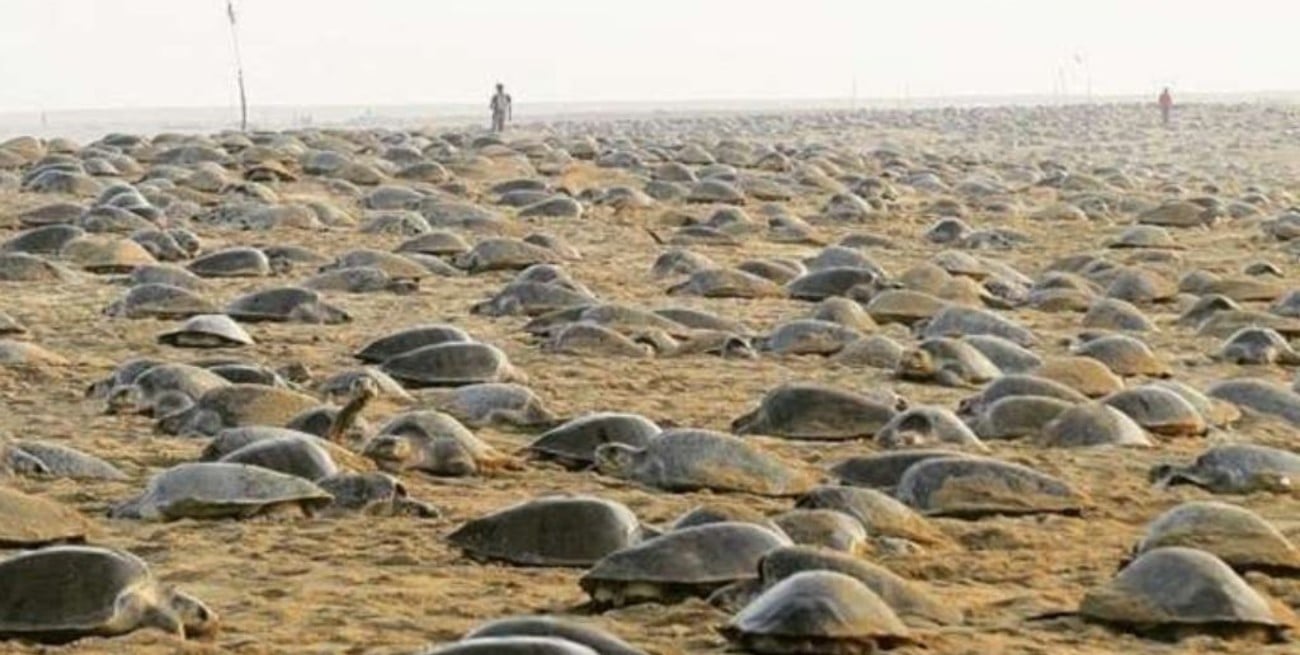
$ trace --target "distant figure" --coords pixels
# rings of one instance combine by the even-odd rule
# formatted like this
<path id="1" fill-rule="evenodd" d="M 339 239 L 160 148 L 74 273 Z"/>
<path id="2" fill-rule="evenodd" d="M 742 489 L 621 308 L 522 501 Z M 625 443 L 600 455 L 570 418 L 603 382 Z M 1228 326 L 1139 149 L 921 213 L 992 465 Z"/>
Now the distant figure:
<path id="1" fill-rule="evenodd" d="M 496 92 L 492 97 L 490 103 L 490 108 L 492 112 L 492 132 L 503 132 L 506 124 L 512 117 L 512 100 L 510 95 L 505 93 L 503 84 L 499 83 L 496 86 Z"/>
<path id="2" fill-rule="evenodd" d="M 1166 86 L 1159 97 L 1158 102 L 1161 113 L 1163 125 L 1167 127 L 1170 123 L 1170 119 L 1173 102 L 1170 91 Z"/>

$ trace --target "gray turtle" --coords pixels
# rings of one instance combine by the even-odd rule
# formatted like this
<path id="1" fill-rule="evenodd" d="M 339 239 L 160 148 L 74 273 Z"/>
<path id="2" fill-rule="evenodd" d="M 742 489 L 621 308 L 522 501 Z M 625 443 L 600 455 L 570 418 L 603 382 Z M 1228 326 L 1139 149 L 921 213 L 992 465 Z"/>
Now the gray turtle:
<path id="1" fill-rule="evenodd" d="M 411 498 L 405 487 L 397 478 L 382 472 L 370 471 L 362 473 L 338 473 L 315 481 L 316 485 L 332 496 L 331 510 L 342 512 L 358 512 L 374 516 L 410 516 L 422 518 L 435 518 L 441 515 L 439 510 L 431 505 Z"/>
<path id="2" fill-rule="evenodd" d="M 620 607 L 644 602 L 673 603 L 692 597 L 704 597 L 722 587 L 740 580 L 757 579 L 758 564 L 763 555 L 779 547 L 791 545 L 788 538 L 770 529 L 747 523 L 720 522 L 676 530 L 614 552 L 599 560 L 578 582 L 597 607 Z"/>
<path id="3" fill-rule="evenodd" d="M 1067 386 L 1090 398 L 1099 398 L 1124 389 L 1124 381 L 1100 360 L 1082 356 L 1047 357 L 1041 365 L 1031 372 L 1036 376 L 1055 381 Z"/>
<path id="4" fill-rule="evenodd" d="M 816 546 L 854 554 L 865 552 L 868 548 L 868 533 L 862 523 L 852 516 L 838 511 L 826 509 L 795 509 L 773 517 L 770 521 L 796 544 Z"/>
<path id="5" fill-rule="evenodd" d="M 330 291 L 352 293 L 390 292 L 397 294 L 405 294 L 414 293 L 418 288 L 418 282 L 410 279 L 396 279 L 382 269 L 371 266 L 355 266 L 324 271 L 300 283 L 303 288 L 318 291 Z"/>
<path id="6" fill-rule="evenodd" d="M 46 259 L 42 257 L 25 253 L 0 253 L 0 281 L 15 282 L 68 282 L 76 279 L 76 273 L 61 264 Z"/>
<path id="7" fill-rule="evenodd" d="M 980 393 L 962 400 L 959 405 L 958 413 L 965 416 L 977 417 L 996 401 L 1011 396 L 1036 396 L 1054 398 L 1073 404 L 1087 402 L 1088 398 L 1076 390 L 1059 382 L 1038 376 L 1017 374 L 999 377 L 983 389 Z"/>
<path id="8" fill-rule="evenodd" d="M 434 259 L 433 268 L 416 259 L 421 255 L 411 254 L 407 255 L 366 248 L 352 249 L 340 255 L 331 263 L 321 267 L 321 273 L 357 268 L 380 269 L 393 283 L 416 283 L 420 280 L 435 274 L 445 277 L 460 274 L 441 260 Z"/>
<path id="9" fill-rule="evenodd" d="M 110 517 L 158 521 L 171 521 L 185 518 L 202 519 L 244 518 L 287 511 L 311 515 L 331 503 L 331 496 L 308 480 L 260 467 L 231 463 L 206 462 L 181 464 L 166 470 L 151 478 L 142 494 L 110 509 Z"/>
<path id="10" fill-rule="evenodd" d="M 202 279 L 185 269 L 166 264 L 137 267 L 122 281 L 131 286 L 139 286 L 153 284 L 159 284 L 186 289 L 197 292 L 202 290 L 208 286 Z"/>
<path id="11" fill-rule="evenodd" d="M 351 318 L 347 312 L 325 301 L 317 291 L 298 287 L 288 286 L 262 290 L 241 296 L 231 301 L 225 308 L 225 313 L 235 319 L 247 322 L 295 322 L 332 325 L 350 322 Z"/>
<path id="12" fill-rule="evenodd" d="M 43 475 L 82 480 L 124 480 L 128 477 L 116 467 L 100 458 L 58 443 L 31 440 L 9 441 L 0 438 L 0 469 L 4 468 L 3 459 L 22 457 L 25 461 L 21 468 L 37 467 L 35 471 Z"/>
<path id="13" fill-rule="evenodd" d="M 650 270 L 652 277 L 661 278 L 682 275 L 691 275 L 704 270 L 718 268 L 717 264 L 704 255 L 679 248 L 675 248 L 664 252 L 657 257 Z"/>
<path id="14" fill-rule="evenodd" d="M 58 224 L 53 224 L 33 228 L 22 231 L 0 244 L 0 252 L 17 252 L 38 255 L 56 255 L 70 242 L 85 235 L 86 231 L 74 225 Z"/>
<path id="15" fill-rule="evenodd" d="M 533 456 L 545 459 L 553 459 L 570 468 L 584 468 L 595 464 L 595 450 L 602 444 L 617 443 L 640 449 L 661 432 L 660 426 L 638 414 L 602 412 L 578 417 L 539 435 L 527 448 Z"/>
<path id="16" fill-rule="evenodd" d="M 466 241 L 456 233 L 445 230 L 434 230 L 429 232 L 415 236 L 399 244 L 395 250 L 399 253 L 419 253 L 443 257 L 452 257 L 469 251 L 470 247 Z"/>
<path id="17" fill-rule="evenodd" d="M 646 535 L 634 513 L 622 504 L 591 496 L 558 496 L 539 498 L 514 505 L 466 523 L 448 536 L 449 542 L 474 558 L 499 561 L 525 566 L 589 567 L 611 553 L 637 545 L 645 539 Z"/>
<path id="18" fill-rule="evenodd" d="M 104 311 L 105 316 L 136 319 L 141 318 L 175 319 L 192 317 L 196 315 L 218 313 L 215 304 L 191 290 L 166 284 L 149 283 L 134 286 L 126 292 L 123 297 L 109 304 Z"/>
<path id="19" fill-rule="evenodd" d="M 605 444 L 596 448 L 596 469 L 602 473 L 668 491 L 679 492 L 706 489 L 728 492 L 741 492 L 769 496 L 788 496 L 800 494 L 811 485 L 808 476 L 791 468 L 779 459 L 736 437 L 706 430 L 686 429 L 672 429 L 663 432 L 640 449 L 621 444 Z"/>
<path id="20" fill-rule="evenodd" d="M 938 457 L 963 456 L 959 451 L 936 449 L 905 449 L 851 457 L 839 461 L 827 468 L 830 475 L 844 485 L 889 490 L 896 486 L 908 467 L 920 461 Z"/>
<path id="21" fill-rule="evenodd" d="M 785 355 L 833 355 L 849 344 L 864 336 L 856 330 L 834 322 L 814 319 L 796 319 L 779 324 L 766 338 L 758 340 L 756 344 L 760 350 Z"/>
<path id="22" fill-rule="evenodd" d="M 656 351 L 651 345 L 640 343 L 608 327 L 583 321 L 569 324 L 557 330 L 542 346 L 543 351 L 577 356 L 643 358 L 649 357 Z"/>
<path id="23" fill-rule="evenodd" d="M 895 494 L 898 499 L 927 515 L 972 519 L 990 515 L 1013 515 L 1051 513 L 1074 515 L 1080 513 L 1087 501 L 1083 494 L 1064 481 L 1021 465 L 987 458 L 966 457 L 931 458 L 917 463 L 907 469 L 898 484 Z"/>
<path id="24" fill-rule="evenodd" d="M 162 434 L 185 435 L 193 434 L 212 435 L 224 428 L 251 425 L 282 425 L 299 413 L 318 404 L 316 399 L 288 389 L 246 384 L 235 384 L 209 389 L 190 404 L 158 419 L 155 429 Z"/>
<path id="25" fill-rule="evenodd" d="M 919 335 L 925 338 L 936 337 L 949 337 L 986 334 L 1002 337 L 1024 347 L 1032 347 L 1038 339 L 1031 331 L 1017 323 L 990 311 L 954 305 L 949 305 L 939 310 L 920 328 Z M 872 308 L 868 305 L 869 313 Z"/>
<path id="26" fill-rule="evenodd" d="M 874 435 L 895 416 L 897 408 L 893 402 L 885 402 L 879 399 L 825 386 L 807 383 L 782 385 L 770 391 L 765 395 L 756 409 L 734 420 L 731 425 L 732 432 L 739 435 L 760 434 L 796 439 L 823 440 L 839 440 L 865 438 Z"/>
<path id="27" fill-rule="evenodd" d="M 526 382 L 526 377 L 512 366 L 504 352 L 492 345 L 474 342 L 448 341 L 418 348 L 390 357 L 380 365 L 381 370 L 410 387 L 447 386 L 459 386 L 489 382 Z"/>
<path id="28" fill-rule="evenodd" d="M 455 257 L 454 262 L 456 266 L 472 274 L 500 270 L 521 270 L 535 264 L 544 263 L 555 263 L 562 259 L 560 255 L 551 249 L 516 239 L 502 238 L 494 238 L 480 241 L 470 250 Z"/>
<path id="29" fill-rule="evenodd" d="M 1256 378 L 1242 378 L 1219 381 L 1213 384 L 1207 389 L 1206 394 L 1210 398 L 1228 402 L 1244 410 L 1281 419 L 1293 426 L 1300 426 L 1300 395 L 1286 387 L 1270 381 Z"/>
<path id="30" fill-rule="evenodd" d="M 1181 395 L 1168 388 L 1154 385 L 1145 385 L 1120 391 L 1105 397 L 1102 402 L 1124 413 L 1144 429 L 1158 435 L 1172 437 L 1191 437 L 1204 435 L 1208 429 L 1208 424 L 1202 414 Z"/>
<path id="31" fill-rule="evenodd" d="M 1070 406 L 1062 411 L 1052 420 L 1044 426 L 1036 441 L 1043 446 L 1054 447 L 1086 447 L 1112 445 L 1149 447 L 1153 445 L 1140 425 L 1123 412 L 1110 405 L 1102 403 L 1088 403 Z"/>
<path id="32" fill-rule="evenodd" d="M 478 637 L 443 646 L 420 651 L 419 655 L 601 655 L 597 651 L 579 643 L 556 637 L 524 636 L 510 636 L 506 637 Z"/>
<path id="33" fill-rule="evenodd" d="M 111 377 L 96 383 L 92 393 L 103 397 L 106 402 L 106 413 L 136 413 L 161 416 L 191 403 L 210 390 L 220 387 L 229 386 L 229 382 L 217 374 L 207 369 L 187 364 L 173 363 L 163 363 L 147 358 L 137 358 L 125 362 L 119 366 Z"/>
<path id="34" fill-rule="evenodd" d="M 988 449 L 967 425 L 946 408 L 934 406 L 918 406 L 905 409 L 896 415 L 875 433 L 874 442 L 884 448 L 908 448 L 941 444 L 949 444 L 959 447 L 982 451 Z"/>
<path id="35" fill-rule="evenodd" d="M 185 321 L 179 328 L 159 334 L 157 338 L 159 343 L 180 348 L 227 348 L 251 345 L 255 343 L 244 329 L 230 317 L 224 314 L 200 314 Z"/>
<path id="36" fill-rule="evenodd" d="M 947 544 L 948 540 L 941 531 L 906 505 L 878 490 L 845 486 L 820 486 L 799 497 L 795 507 L 810 509 L 828 509 L 844 513 L 857 519 L 867 530 L 869 535 L 877 538 L 900 539 L 927 545 Z"/>
<path id="37" fill-rule="evenodd" d="M 62 546 L 23 553 L 0 562 L 0 587 L 7 591 L 0 601 L 0 639 L 15 639 L 46 644 L 63 644 L 87 637 L 112 637 L 143 629 L 154 629 L 182 638 L 200 637 L 215 632 L 220 622 L 218 615 L 197 598 L 162 584 L 143 561 L 128 552 L 88 546 Z"/>
<path id="38" fill-rule="evenodd" d="M 1236 570 L 1242 572 L 1257 570 L 1275 574 L 1292 575 L 1300 571 L 1300 550 L 1275 527 L 1253 512 L 1240 506 L 1214 501 L 1191 501 L 1179 505 L 1159 516 L 1147 525 L 1145 533 L 1132 550 L 1135 557 L 1157 548 L 1176 546 L 1193 548 L 1211 553 Z"/>
<path id="39" fill-rule="evenodd" d="M 313 481 L 336 474 L 339 470 L 329 453 L 315 437 L 291 435 L 257 440 L 223 456 L 217 461 L 226 463 L 251 465 Z"/>
<path id="40" fill-rule="evenodd" d="M 472 340 L 466 332 L 460 328 L 445 324 L 426 324 L 404 329 L 378 338 L 369 342 L 356 351 L 353 357 L 367 363 L 381 363 L 390 358 L 418 348 L 452 341 L 467 342 Z"/>
<path id="41" fill-rule="evenodd" d="M 1085 594 L 1077 611 L 1086 619 L 1112 625 L 1141 634 L 1168 635 L 1176 638 L 1192 634 L 1207 633 L 1224 635 L 1262 633 L 1270 641 L 1279 640 L 1286 626 L 1272 608 L 1269 600 L 1262 596 L 1220 559 L 1205 551 L 1180 547 L 1162 547 L 1146 552 L 1123 569 L 1115 578 Z M 1177 585 L 1170 586 L 1170 580 L 1178 581 Z"/>
<path id="42" fill-rule="evenodd" d="M 379 428 L 378 434 L 365 444 L 361 454 L 373 461 L 382 470 L 393 473 L 413 470 L 436 476 L 469 476 L 480 472 L 489 473 L 518 466 L 516 462 L 480 440 L 470 431 L 452 417 L 436 411 L 417 411 L 398 415 Z"/>
<path id="43" fill-rule="evenodd" d="M 814 301 L 840 296 L 848 296 L 852 290 L 862 285 L 871 288 L 881 283 L 882 275 L 878 270 L 866 268 L 842 266 L 824 268 L 806 273 L 785 283 L 786 292 L 792 298 Z"/>
<path id="44" fill-rule="evenodd" d="M 527 387 L 518 384 L 504 383 L 480 383 L 426 393 L 423 397 L 431 408 L 447 413 L 469 426 L 478 427 L 497 424 L 521 427 L 548 426 L 556 423 L 556 415 L 547 408 L 543 400 Z"/>
<path id="45" fill-rule="evenodd" d="M 857 302 L 841 297 L 829 297 L 819 303 L 809 318 L 834 322 L 864 332 L 868 332 L 876 329 L 876 324 Z"/>
<path id="46" fill-rule="evenodd" d="M 985 383 L 1001 375 L 1001 371 L 977 349 L 960 340 L 948 338 L 928 338 L 917 345 L 904 351 L 895 370 L 895 375 L 901 379 L 922 382 L 933 382 L 941 385 L 955 387 L 970 387 Z"/>
<path id="47" fill-rule="evenodd" d="M 559 617 L 543 616 L 521 616 L 494 620 L 477 627 L 464 637 L 468 640 L 490 637 L 514 637 L 519 636 L 554 637 L 585 646 L 595 651 L 597 655 L 646 655 L 645 652 L 632 646 L 615 636 L 601 629 Z"/>
<path id="48" fill-rule="evenodd" d="M 891 289 L 872 295 L 865 306 L 867 313 L 880 324 L 899 323 L 906 325 L 914 325 L 930 319 L 948 306 L 949 302 L 929 294 L 911 290 Z"/>
<path id="49" fill-rule="evenodd" d="M 694 295 L 709 298 L 752 298 L 781 297 L 785 294 L 783 288 L 775 282 L 741 270 L 726 268 L 713 268 L 698 271 L 692 274 L 688 280 L 668 288 L 667 295 Z"/>
<path id="50" fill-rule="evenodd" d="M 214 252 L 200 257 L 191 262 L 187 267 L 190 272 L 201 277 L 209 278 L 232 277 L 260 277 L 267 276 L 275 272 L 267 255 L 260 249 L 244 246 L 237 246 Z"/>
<path id="51" fill-rule="evenodd" d="M 0 516 L 5 518 L 0 524 L 0 548 L 36 548 L 53 544 L 83 542 L 91 529 L 91 523 L 75 510 L 47 498 L 27 494 L 7 486 L 0 486 Z M 0 477 L 8 467 L 9 462 L 0 461 Z"/>
<path id="52" fill-rule="evenodd" d="M 745 651 L 764 655 L 788 655 L 811 652 L 858 654 L 875 653 L 914 643 L 914 639 L 906 626 L 889 606 L 866 585 L 854 578 L 832 571 L 814 570 L 797 573 L 775 584 L 752 601 L 720 630 L 734 644 Z"/>
<path id="53" fill-rule="evenodd" d="M 1168 365 L 1155 355 L 1147 344 L 1132 336 L 1121 334 L 1111 334 L 1083 342 L 1072 349 L 1072 355 L 1094 358 L 1102 362 L 1114 373 L 1123 377 L 1142 376 L 1165 378 L 1171 375 Z"/>
<path id="54" fill-rule="evenodd" d="M 528 281 L 512 281 L 490 298 L 475 304 L 470 309 L 471 313 L 487 316 L 507 316 L 516 315 L 535 316 L 572 307 L 587 306 L 595 302 L 595 298 L 588 293 L 576 291 L 557 284 Z"/>
<path id="55" fill-rule="evenodd" d="M 1158 485 L 1192 484 L 1214 493 L 1229 494 L 1246 494 L 1261 491 L 1290 492 L 1300 477 L 1300 456 L 1290 451 L 1254 444 L 1231 444 L 1212 447 L 1203 452 L 1188 466 L 1162 464 L 1152 467 L 1149 472 L 1150 481 Z"/>
<path id="56" fill-rule="evenodd" d="M 1240 365 L 1259 365 L 1278 364 L 1286 366 L 1300 366 L 1300 353 L 1296 353 L 1282 336 L 1274 330 L 1268 328 L 1248 327 L 1237 331 L 1224 342 L 1214 356 L 1217 360 Z"/>
<path id="57" fill-rule="evenodd" d="M 728 332 L 744 336 L 752 335 L 753 331 L 740 321 L 724 318 L 703 310 L 680 307 L 669 307 L 654 310 L 655 314 L 688 328 L 698 330 L 710 330 L 722 332 Z"/>
<path id="58" fill-rule="evenodd" d="M 1031 351 L 1009 340 L 998 336 L 985 334 L 962 337 L 961 341 L 973 347 L 986 357 L 993 365 L 1003 373 L 1011 374 L 1028 372 L 1042 365 L 1042 358 Z"/>
<path id="59" fill-rule="evenodd" d="M 1074 404 L 1060 399 L 1042 396 L 1027 396 L 1014 395 L 1001 398 L 985 407 L 975 419 L 973 425 L 974 432 L 982 439 L 1014 439 L 1036 434 Z"/>
<path id="60" fill-rule="evenodd" d="M 878 334 L 872 334 L 850 343 L 830 358 L 831 362 L 844 366 L 857 368 L 862 367 L 890 370 L 896 369 L 903 355 L 904 347 L 894 340 L 886 336 Z"/>

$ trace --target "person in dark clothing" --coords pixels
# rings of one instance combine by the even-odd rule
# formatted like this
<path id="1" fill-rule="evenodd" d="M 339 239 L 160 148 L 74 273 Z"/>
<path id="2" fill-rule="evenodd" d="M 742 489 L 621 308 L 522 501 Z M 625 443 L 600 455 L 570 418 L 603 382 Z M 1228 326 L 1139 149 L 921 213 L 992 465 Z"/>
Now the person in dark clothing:
<path id="1" fill-rule="evenodd" d="M 1172 97 L 1169 89 L 1165 87 L 1159 97 L 1158 102 L 1161 111 L 1162 123 L 1166 127 L 1170 125 L 1171 112 L 1173 104 Z"/>

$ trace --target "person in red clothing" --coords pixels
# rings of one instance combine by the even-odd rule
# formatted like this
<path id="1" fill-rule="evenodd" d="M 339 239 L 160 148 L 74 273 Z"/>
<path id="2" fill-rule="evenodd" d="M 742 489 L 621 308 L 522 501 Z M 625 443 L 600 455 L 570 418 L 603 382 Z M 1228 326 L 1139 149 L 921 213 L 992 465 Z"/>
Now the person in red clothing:
<path id="1" fill-rule="evenodd" d="M 1159 97 L 1158 102 L 1161 113 L 1163 125 L 1168 126 L 1170 122 L 1171 111 L 1173 104 L 1172 97 L 1168 88 L 1165 87 Z"/>

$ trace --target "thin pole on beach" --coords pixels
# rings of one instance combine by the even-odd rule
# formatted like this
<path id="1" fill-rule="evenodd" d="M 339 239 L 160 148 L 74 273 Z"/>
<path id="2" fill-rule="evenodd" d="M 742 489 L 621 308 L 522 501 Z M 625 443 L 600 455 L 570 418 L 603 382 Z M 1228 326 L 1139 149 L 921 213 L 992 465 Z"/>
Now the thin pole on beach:
<path id="1" fill-rule="evenodd" d="M 233 0 L 227 0 L 227 13 L 229 21 L 234 54 L 235 58 L 241 115 L 240 122 L 240 131 L 247 131 L 247 99 L 245 87 L 242 60 L 237 30 L 237 23 Z"/>

